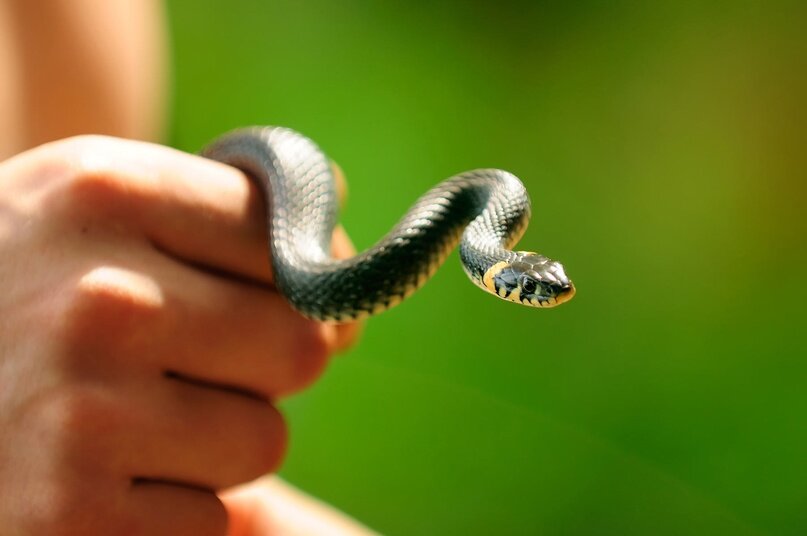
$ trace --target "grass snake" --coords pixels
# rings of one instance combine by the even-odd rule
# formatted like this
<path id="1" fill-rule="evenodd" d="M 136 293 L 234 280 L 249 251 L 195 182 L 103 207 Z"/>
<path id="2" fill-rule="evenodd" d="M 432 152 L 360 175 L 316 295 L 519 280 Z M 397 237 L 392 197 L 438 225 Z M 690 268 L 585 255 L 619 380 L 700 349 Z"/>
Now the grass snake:
<path id="1" fill-rule="evenodd" d="M 389 232 L 372 247 L 348 259 L 336 259 L 331 256 L 331 237 L 338 218 L 338 196 L 330 161 L 310 139 L 290 129 L 278 127 L 254 127 L 235 130 L 216 139 L 202 151 L 202 155 L 241 169 L 253 179 L 265 197 L 272 266 L 277 288 L 297 311 L 316 320 L 344 322 L 379 313 L 401 302 L 426 282 L 459 242 L 462 267 L 476 285 L 502 299 L 535 307 L 551 307 L 572 299 L 575 289 L 561 264 L 538 253 L 512 250 L 526 229 L 530 215 L 530 201 L 524 186 L 513 174 L 497 169 L 480 169 L 459 174 L 443 181 L 424 194 Z"/>

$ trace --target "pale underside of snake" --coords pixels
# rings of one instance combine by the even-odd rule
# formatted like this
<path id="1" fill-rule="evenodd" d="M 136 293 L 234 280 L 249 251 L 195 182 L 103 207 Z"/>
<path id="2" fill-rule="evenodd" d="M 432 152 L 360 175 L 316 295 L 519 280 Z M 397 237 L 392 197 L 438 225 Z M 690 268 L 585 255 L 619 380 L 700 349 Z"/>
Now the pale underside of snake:
<path id="1" fill-rule="evenodd" d="M 272 267 L 277 288 L 296 310 L 308 317 L 324 321 L 346 322 L 379 313 L 399 303 L 424 284 L 459 242 L 461 262 L 466 273 L 476 285 L 500 298 L 532 307 L 552 307 L 573 298 L 575 288 L 561 264 L 537 253 L 511 250 L 526 230 L 530 215 L 530 201 L 524 186 L 513 174 L 497 169 L 480 169 L 459 174 L 443 181 L 424 194 L 389 232 L 372 247 L 348 259 L 336 259 L 331 256 L 331 238 L 338 219 L 338 195 L 330 161 L 310 139 L 290 129 L 278 127 L 255 127 L 236 130 L 219 137 L 202 151 L 203 156 L 240 168 L 253 179 L 265 197 Z"/>

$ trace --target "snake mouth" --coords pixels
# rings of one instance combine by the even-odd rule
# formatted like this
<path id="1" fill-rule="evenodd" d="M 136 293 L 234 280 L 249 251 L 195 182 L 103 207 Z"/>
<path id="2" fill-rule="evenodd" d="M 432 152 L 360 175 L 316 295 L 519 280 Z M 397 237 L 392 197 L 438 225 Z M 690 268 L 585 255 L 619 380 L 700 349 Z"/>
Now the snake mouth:
<path id="1" fill-rule="evenodd" d="M 574 297 L 576 290 L 573 284 L 569 281 L 568 285 L 564 286 L 557 295 L 546 298 L 534 297 L 521 299 L 521 302 L 525 305 L 543 308 L 550 308 L 555 307 L 570 300 Z"/>
<path id="2" fill-rule="evenodd" d="M 563 303 L 567 302 L 573 298 L 576 292 L 576 289 L 572 282 L 570 281 L 567 286 L 564 286 L 560 293 L 555 297 L 555 305 L 559 305 Z"/>

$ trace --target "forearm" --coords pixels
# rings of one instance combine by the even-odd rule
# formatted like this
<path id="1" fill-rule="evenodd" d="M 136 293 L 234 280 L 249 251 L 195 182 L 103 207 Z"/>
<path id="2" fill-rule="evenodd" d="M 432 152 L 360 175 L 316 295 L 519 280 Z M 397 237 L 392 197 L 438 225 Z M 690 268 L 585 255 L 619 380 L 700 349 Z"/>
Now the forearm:
<path id="1" fill-rule="evenodd" d="M 0 6 L 0 28 L 8 30 L 3 42 L 13 53 L 0 58 L 0 71 L 9 73 L 0 92 L 9 96 L 5 103 L 0 100 L 0 112 L 8 112 L 7 117 L 14 117 L 13 138 L 0 139 L 0 159 L 47 141 L 83 133 L 98 133 L 130 138 L 153 140 L 160 138 L 163 126 L 165 82 L 165 43 L 161 3 L 153 0 L 109 0 L 102 2 L 91 0 L 12 0 Z"/>

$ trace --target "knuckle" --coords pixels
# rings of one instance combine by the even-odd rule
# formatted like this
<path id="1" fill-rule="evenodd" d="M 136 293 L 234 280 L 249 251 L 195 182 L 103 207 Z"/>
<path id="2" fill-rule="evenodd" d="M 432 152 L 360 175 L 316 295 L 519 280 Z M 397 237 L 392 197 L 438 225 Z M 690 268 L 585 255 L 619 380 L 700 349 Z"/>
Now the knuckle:
<path id="1" fill-rule="evenodd" d="M 124 535 L 145 534 L 141 531 L 130 530 L 136 523 L 126 522 L 123 516 L 116 512 L 111 511 L 110 505 L 102 500 L 96 500 L 92 493 L 77 495 L 69 488 L 46 497 L 50 501 L 26 520 L 26 534 L 56 536 L 83 536 L 89 534 L 111 534 Z"/>
<path id="2" fill-rule="evenodd" d="M 116 175 L 98 170 L 89 171 L 79 170 L 66 178 L 58 189 L 53 192 L 52 205 L 70 215 L 81 215 L 112 210 L 121 205 L 121 200 L 127 196 L 126 182 Z"/>
<path id="3" fill-rule="evenodd" d="M 78 490 L 87 483 L 87 479 L 104 474 L 113 469 L 119 460 L 119 441 L 122 431 L 132 420 L 124 410 L 124 406 L 111 393 L 96 386 L 71 384 L 54 388 L 33 404 L 29 416 L 39 435 L 42 455 L 51 458 L 54 465 L 48 476 L 57 499 L 62 496 L 57 493 L 64 487 Z M 57 504 L 61 501 L 48 501 Z"/>
<path id="4" fill-rule="evenodd" d="M 112 457 L 107 438 L 114 435 L 114 429 L 121 420 L 117 405 L 107 392 L 93 386 L 72 384 L 55 387 L 43 394 L 30 404 L 26 417 L 31 428 L 37 432 L 37 454 L 42 462 L 36 483 L 36 493 L 24 495 L 26 501 L 20 524 L 25 527 L 24 534 L 72 535 L 85 534 L 118 534 L 114 527 L 115 513 L 109 507 L 109 493 L 99 493 L 99 488 L 110 483 L 106 479 Z"/>
<path id="5" fill-rule="evenodd" d="M 102 527 L 107 528 L 108 516 L 103 514 L 98 514 L 104 510 L 100 509 L 93 515 L 89 503 L 94 502 L 94 497 L 89 497 L 78 486 L 70 485 L 67 481 L 63 480 L 58 482 L 52 482 L 45 486 L 44 492 L 38 497 L 38 503 L 27 520 L 27 534 L 45 534 L 53 536 L 74 536 L 88 532 L 90 528 L 97 529 Z"/>
<path id="6" fill-rule="evenodd" d="M 110 266 L 100 266 L 91 269 L 79 277 L 66 294 L 61 313 L 65 340 L 75 342 L 114 340 L 119 345 L 123 345 L 152 328 L 162 315 L 164 302 L 161 288 L 152 278 L 132 271 Z"/>
<path id="7" fill-rule="evenodd" d="M 81 451 L 97 440 L 96 435 L 100 432 L 107 431 L 121 421 L 120 413 L 109 395 L 102 390 L 91 386 L 71 385 L 57 390 L 49 396 L 42 410 L 45 427 L 56 436 L 58 445 L 66 452 Z"/>
<path id="8" fill-rule="evenodd" d="M 121 140 L 97 135 L 81 135 L 56 142 L 50 147 L 50 166 L 58 168 L 60 180 L 54 182 L 46 202 L 52 210 L 74 216 L 91 214 L 120 213 L 142 189 L 137 173 L 128 173 L 123 167 L 121 155 L 127 154 Z"/>
<path id="9" fill-rule="evenodd" d="M 53 152 L 53 153 L 66 159 L 72 159 L 76 157 L 81 157 L 107 148 L 116 143 L 116 138 L 95 134 L 79 134 L 64 138 L 47 145 Z"/>

